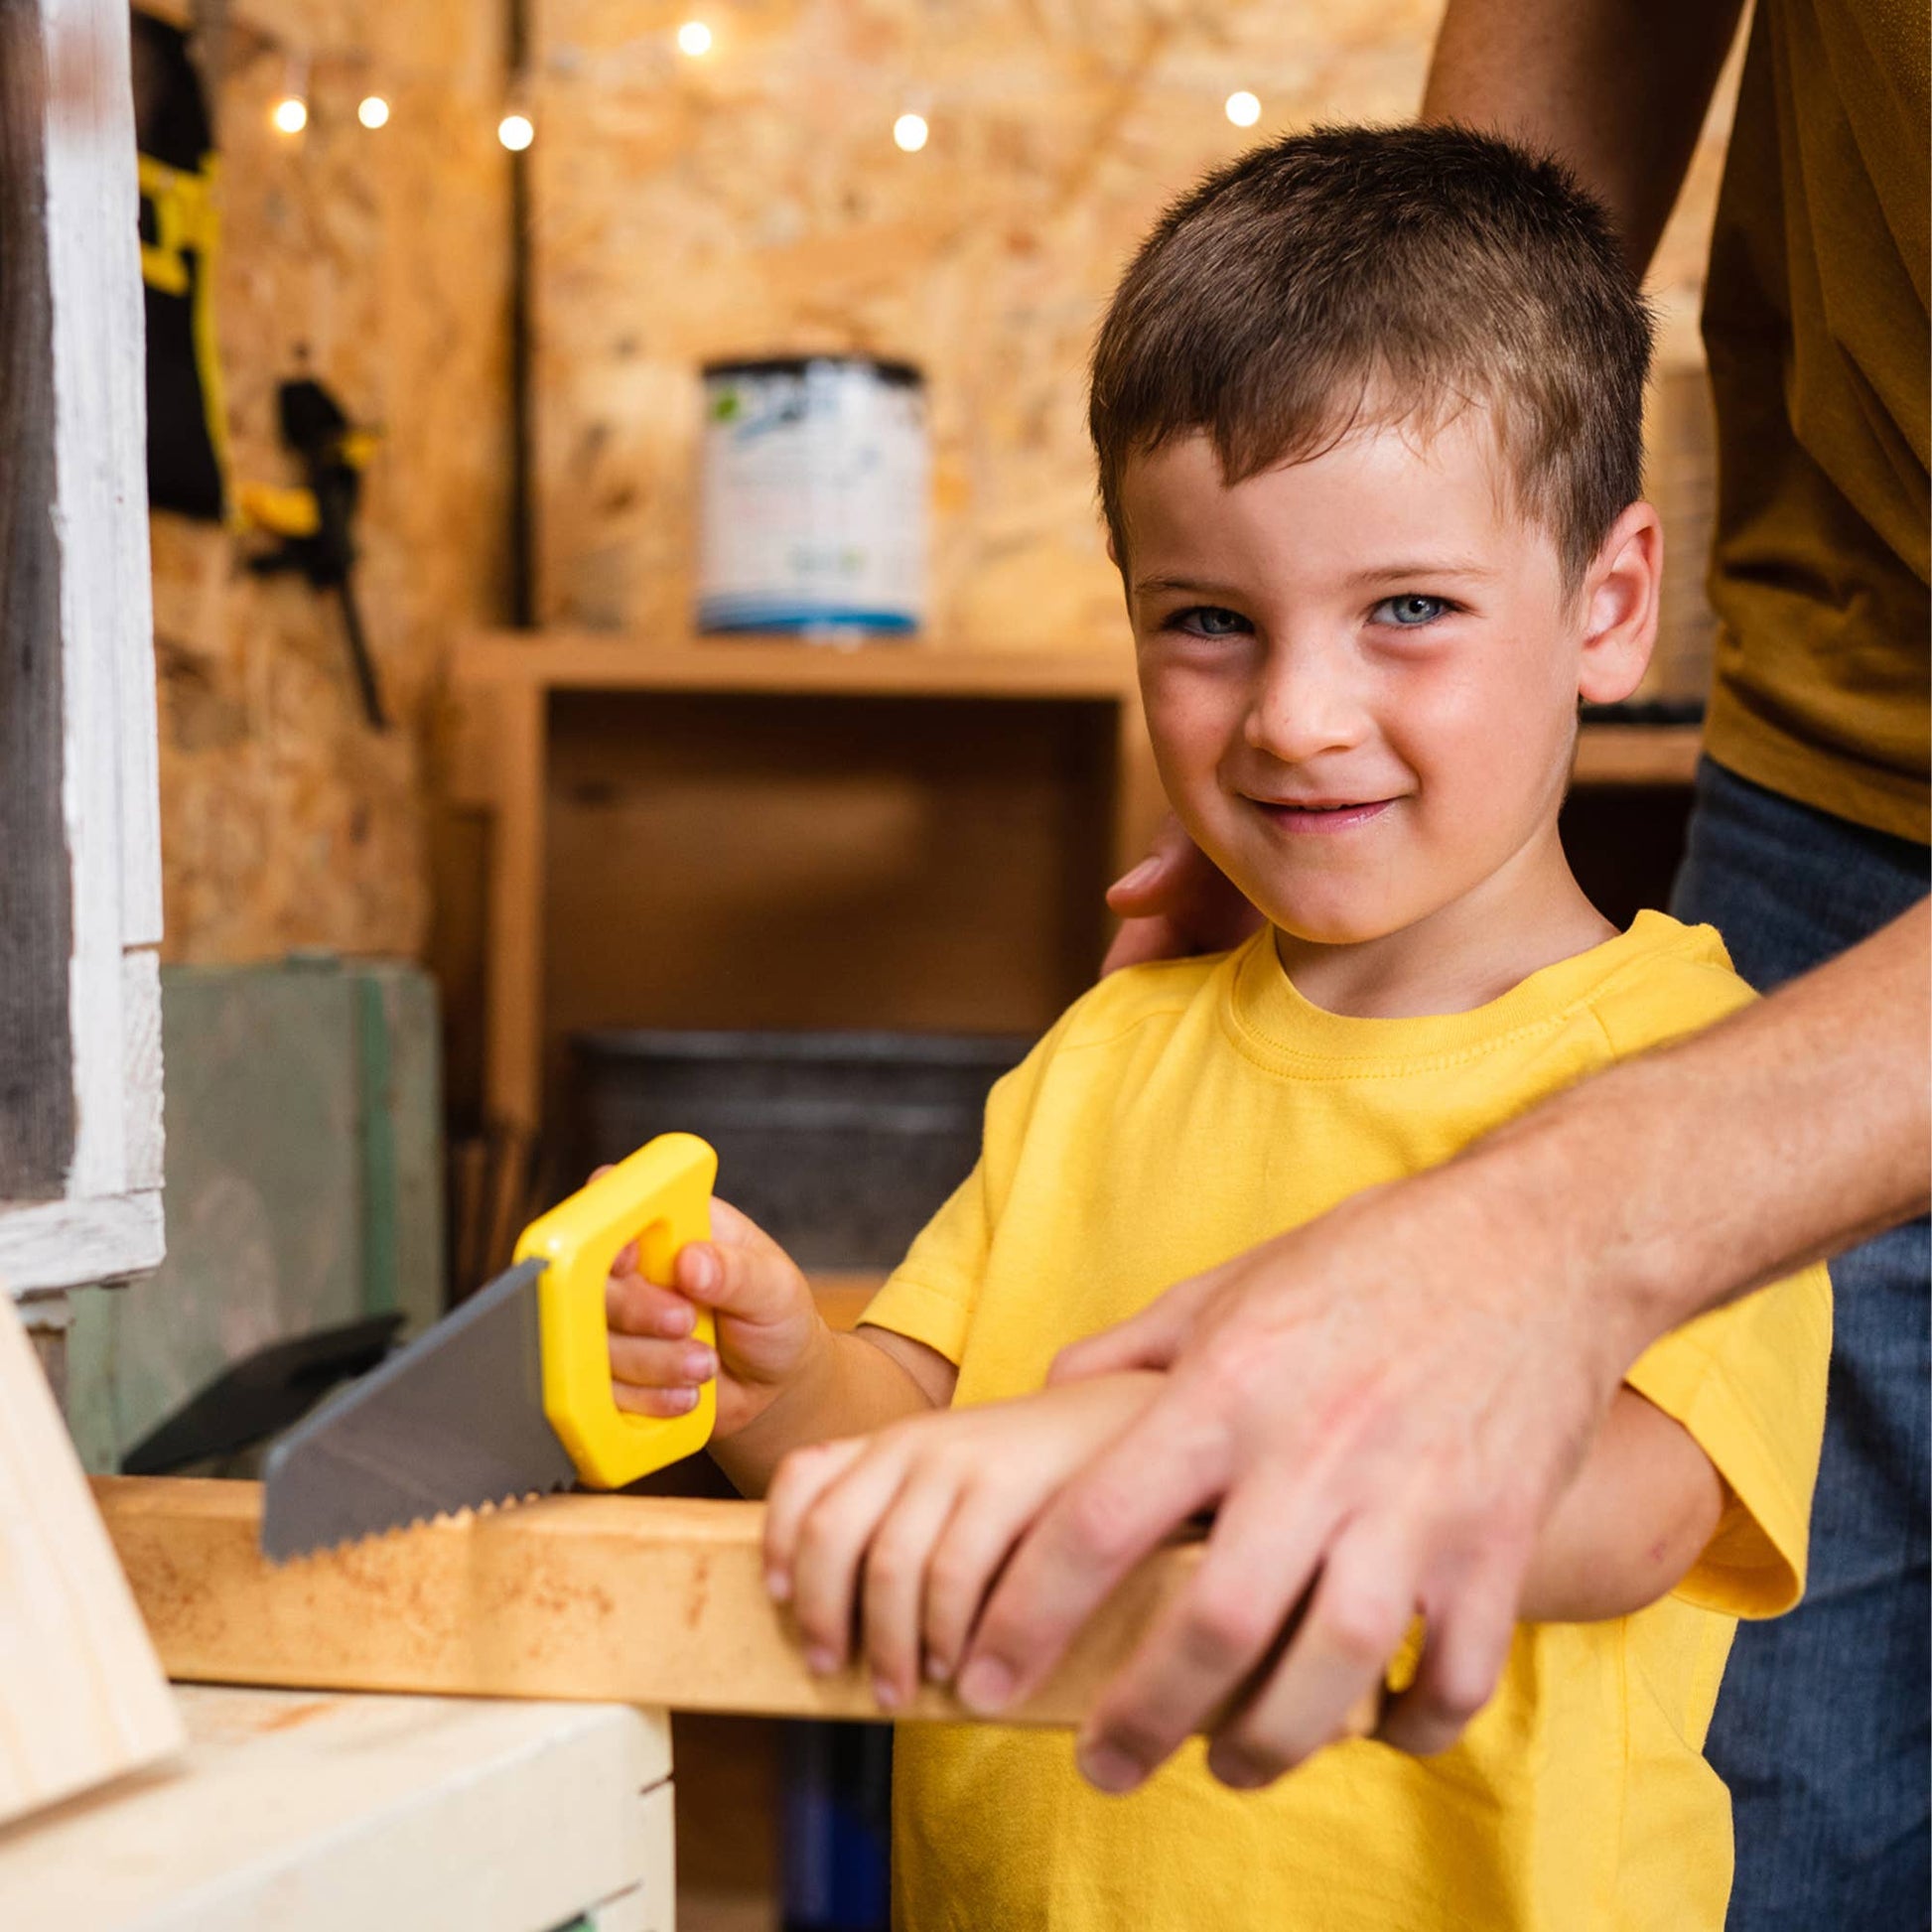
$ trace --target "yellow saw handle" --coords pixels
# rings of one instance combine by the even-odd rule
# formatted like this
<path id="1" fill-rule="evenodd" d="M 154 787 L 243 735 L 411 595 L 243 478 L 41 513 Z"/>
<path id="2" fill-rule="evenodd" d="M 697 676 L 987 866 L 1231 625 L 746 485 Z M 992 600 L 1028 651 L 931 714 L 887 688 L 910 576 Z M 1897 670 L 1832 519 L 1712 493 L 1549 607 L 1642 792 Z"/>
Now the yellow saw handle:
<path id="1" fill-rule="evenodd" d="M 634 1238 L 645 1279 L 668 1287 L 678 1250 L 711 1235 L 709 1204 L 718 1164 L 714 1149 L 696 1136 L 681 1133 L 659 1136 L 528 1226 L 515 1247 L 516 1262 L 539 1258 L 547 1264 L 538 1284 L 544 1413 L 588 1485 L 617 1488 L 699 1450 L 712 1435 L 716 1406 L 715 1382 L 704 1383 L 692 1413 L 669 1420 L 620 1411 L 614 1397 L 606 1309 L 606 1282 L 618 1252 Z M 699 1310 L 695 1339 L 715 1345 L 715 1317 Z"/>

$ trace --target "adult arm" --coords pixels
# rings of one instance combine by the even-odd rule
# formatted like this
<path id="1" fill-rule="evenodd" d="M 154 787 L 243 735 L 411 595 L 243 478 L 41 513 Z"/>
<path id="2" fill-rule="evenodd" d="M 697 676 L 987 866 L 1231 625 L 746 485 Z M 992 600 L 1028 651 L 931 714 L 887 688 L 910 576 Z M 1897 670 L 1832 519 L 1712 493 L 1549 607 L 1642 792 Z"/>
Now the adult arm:
<path id="1" fill-rule="evenodd" d="M 1633 273 L 1644 274 L 1678 194 L 1741 10 L 1740 0 L 1449 0 L 1439 34 L 1421 112 L 1426 121 L 1451 120 L 1501 133 L 1560 156 L 1608 207 L 1622 236 Z"/>
<path id="2" fill-rule="evenodd" d="M 967 1704 L 991 1714 L 1035 1686 L 1094 1607 L 1144 1553 L 1199 1509 L 1217 1509 L 1207 1554 L 1191 1585 L 1099 1701 L 1082 1739 L 1082 1762 L 1097 1784 L 1126 1789 L 1212 1718 L 1215 1770 L 1242 1784 L 1277 1775 L 1339 1734 L 1348 1708 L 1378 1678 L 1418 1609 L 1431 1631 L 1415 1684 L 1388 1712 L 1383 1735 L 1418 1752 L 1447 1746 L 1489 1696 L 1507 1648 L 1540 1531 L 1582 1464 L 1626 1370 L 1651 1341 L 1695 1315 L 1925 1209 L 1932 1159 L 1932 921 L 1923 903 L 1855 949 L 1705 1033 L 1621 1064 L 1569 1090 L 1429 1173 L 1357 1196 L 1321 1218 L 1172 1291 L 1132 1322 L 1069 1350 L 1055 1377 L 1165 1367 L 1168 1380 L 1138 1422 L 1059 1492 L 1022 1544 L 981 1618 L 958 1685 Z M 1277 1637 L 1304 1602 L 1303 1619 L 1285 1648 Z"/>

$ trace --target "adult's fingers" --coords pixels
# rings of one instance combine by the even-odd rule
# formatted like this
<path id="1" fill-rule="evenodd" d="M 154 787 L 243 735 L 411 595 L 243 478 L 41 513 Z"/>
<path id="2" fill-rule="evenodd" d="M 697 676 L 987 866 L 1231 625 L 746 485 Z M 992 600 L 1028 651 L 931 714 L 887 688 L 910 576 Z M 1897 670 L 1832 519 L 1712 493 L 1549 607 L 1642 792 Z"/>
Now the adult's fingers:
<path id="1" fill-rule="evenodd" d="M 1117 1439 L 1051 1501 L 1026 1536 L 988 1602 L 955 1686 L 963 1704 L 980 1715 L 994 1715 L 1034 1690 L 1059 1659 L 1074 1634 L 1136 1562 L 1224 1488 L 1229 1444 L 1216 1418 L 1173 1399 L 1172 1385 L 1150 1405 L 1137 1427 Z"/>
<path id="2" fill-rule="evenodd" d="M 1215 1731 L 1207 1762 L 1217 1778 L 1236 1788 L 1260 1787 L 1305 1761 L 1325 1745 L 1358 1729 L 1352 1717 L 1376 1691 L 1413 1618 L 1418 1591 L 1418 1562 L 1404 1528 L 1379 1520 L 1349 1524 L 1332 1539 L 1307 1610 L 1264 1680 Z"/>
<path id="3" fill-rule="evenodd" d="M 1175 1285 L 1138 1313 L 1115 1326 L 1073 1342 L 1059 1351 L 1049 1368 L 1047 1383 L 1053 1386 L 1139 1369 L 1166 1370 L 1196 1333 L 1200 1311 L 1211 1298 L 1218 1283 L 1218 1273 L 1212 1272 Z"/>
<path id="4" fill-rule="evenodd" d="M 1526 1537 L 1485 1551 L 1485 1560 L 1458 1579 L 1458 1587 L 1430 1618 L 1416 1678 L 1387 1708 L 1376 1732 L 1384 1741 L 1417 1755 L 1429 1755 L 1451 1746 L 1493 1694 L 1514 1640 L 1517 1611 L 1530 1543 Z"/>
<path id="5" fill-rule="evenodd" d="M 1276 1473 L 1261 1471 L 1225 1498 L 1203 1557 L 1193 1576 L 1117 1678 L 1105 1688 L 1080 1735 L 1081 1770 L 1101 1790 L 1130 1790 L 1232 1700 L 1263 1661 L 1304 1594 L 1330 1525 L 1326 1517 L 1312 1512 L 1287 1517 L 1282 1498 L 1289 1485 Z"/>
<path id="6" fill-rule="evenodd" d="M 1168 812 L 1157 828 L 1146 855 L 1107 889 L 1106 901 L 1114 912 L 1128 918 L 1145 917 L 1173 909 L 1171 901 L 1190 863 L 1197 862 L 1201 855 L 1173 812 Z"/>

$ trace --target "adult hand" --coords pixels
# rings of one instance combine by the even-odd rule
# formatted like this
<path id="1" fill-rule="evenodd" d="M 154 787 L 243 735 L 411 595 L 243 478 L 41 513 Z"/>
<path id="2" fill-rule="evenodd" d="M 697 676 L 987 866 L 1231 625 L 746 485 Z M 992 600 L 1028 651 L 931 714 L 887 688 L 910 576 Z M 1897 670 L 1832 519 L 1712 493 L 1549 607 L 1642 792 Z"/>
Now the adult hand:
<path id="1" fill-rule="evenodd" d="M 1204 855 L 1171 812 L 1158 829 L 1148 856 L 1107 890 L 1107 904 L 1124 921 L 1103 961 L 1102 976 L 1126 966 L 1234 948 L 1259 927 L 1262 916 Z"/>
<path id="2" fill-rule="evenodd" d="M 1380 1735 L 1418 1753 L 1447 1747 L 1490 1695 L 1507 1651 L 1536 1531 L 1581 1463 L 1639 1338 L 1584 1293 L 1581 1257 L 1563 1252 L 1564 1218 L 1532 1195 L 1501 1199 L 1469 1161 L 1360 1195 L 1315 1221 L 1173 1290 L 1136 1319 L 1067 1350 L 1053 1371 L 1055 1381 L 1147 1367 L 1168 1369 L 1164 1387 L 1137 1422 L 1058 1493 L 1021 1545 L 983 1613 L 958 1682 L 967 1706 L 990 1715 L 1030 1692 L 1055 1663 L 1071 1636 L 1137 1560 L 1198 1510 L 1218 1511 L 1197 1575 L 1098 1702 L 1081 1736 L 1081 1768 L 1103 1790 L 1131 1789 L 1195 1729 L 1211 1732 L 1210 1768 L 1231 1786 L 1263 1784 L 1345 1732 L 1348 1710 L 1375 1687 L 1419 1612 L 1427 1643 L 1413 1686 L 1388 1706 Z"/>

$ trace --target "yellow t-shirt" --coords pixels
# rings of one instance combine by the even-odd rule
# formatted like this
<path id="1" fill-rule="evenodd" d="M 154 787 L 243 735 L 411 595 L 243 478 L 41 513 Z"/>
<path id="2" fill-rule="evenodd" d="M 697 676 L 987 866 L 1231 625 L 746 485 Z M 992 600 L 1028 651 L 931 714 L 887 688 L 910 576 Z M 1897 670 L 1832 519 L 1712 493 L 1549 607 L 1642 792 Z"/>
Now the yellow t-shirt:
<path id="1" fill-rule="evenodd" d="M 1000 1727 L 901 1725 L 896 1750 L 895 1882 L 897 1921 L 914 1932 L 1202 1928 L 1204 1932 L 1421 1932 L 1431 1927 L 1718 1930 L 1731 1870 L 1728 1797 L 1700 1753 L 1737 1615 L 1776 1614 L 1800 1594 L 1825 1397 L 1831 1288 L 1819 1268 L 1690 1324 L 1646 1353 L 1628 1380 L 1691 1430 L 1737 1496 L 1708 1553 L 1677 1592 L 1635 1616 L 1596 1624 L 1521 1626 L 1497 1695 L 1452 1751 L 1420 1761 L 1373 1742 L 1343 1743 L 1263 1793 L 1233 1794 L 1210 1779 L 1195 1741 L 1130 1799 L 1100 1797 L 1077 1777 L 1068 1734 Z M 1486 1130 L 1608 1061 L 1710 1023 L 1749 1000 L 1715 933 L 1646 911 L 1626 934 L 1540 972 L 1478 1012 L 1369 1021 L 1318 1011 L 1296 992 L 1265 933 L 1233 955 L 1120 972 L 1087 994 L 990 1097 L 982 1160 L 871 1306 L 865 1319 L 926 1342 L 960 1366 L 957 1402 L 987 1401 L 1038 1388 L 1058 1347 L 1128 1316 L 1167 1287 L 1377 1182 L 1438 1164 Z"/>

